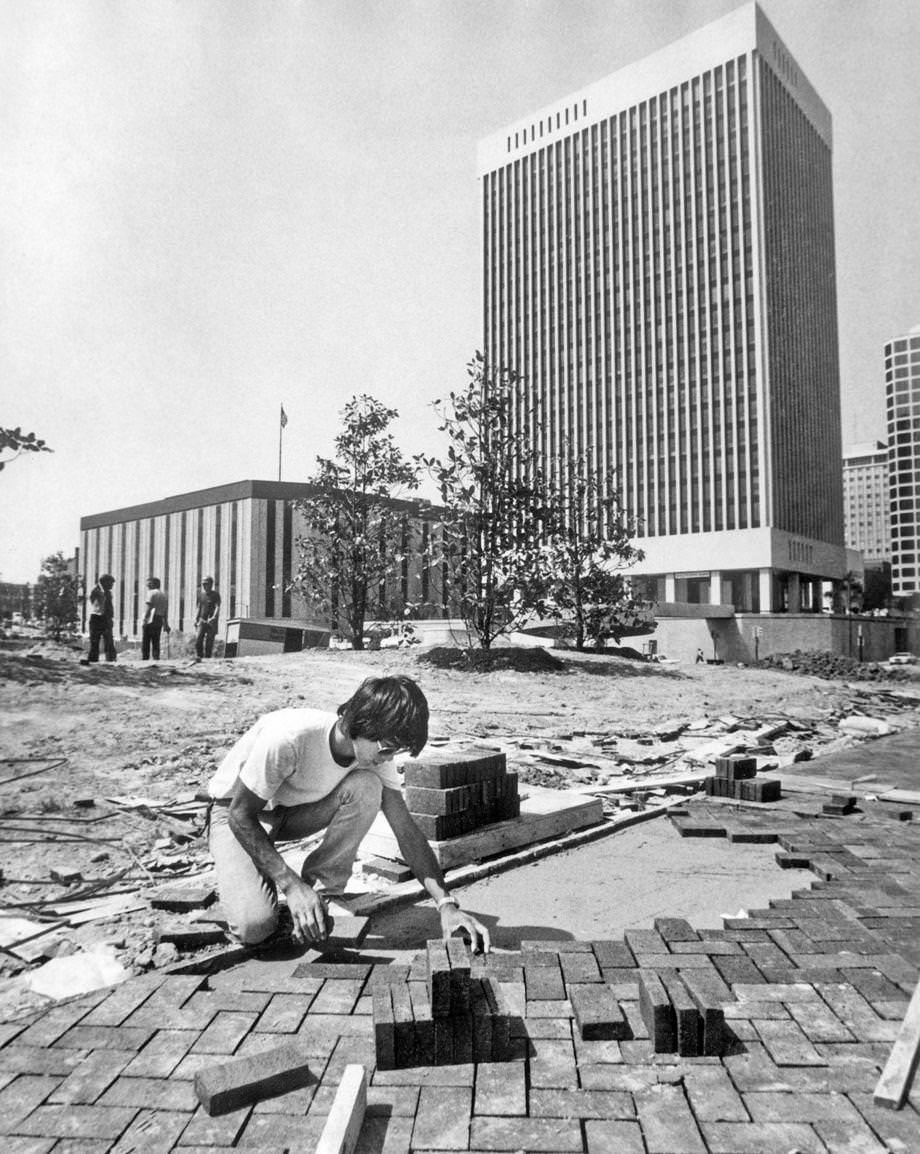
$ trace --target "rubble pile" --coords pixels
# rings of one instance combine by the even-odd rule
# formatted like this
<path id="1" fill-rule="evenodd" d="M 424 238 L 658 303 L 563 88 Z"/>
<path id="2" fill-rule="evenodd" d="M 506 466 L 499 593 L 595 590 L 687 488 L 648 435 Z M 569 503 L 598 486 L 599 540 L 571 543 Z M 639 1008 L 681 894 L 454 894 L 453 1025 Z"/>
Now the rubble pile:
<path id="1" fill-rule="evenodd" d="M 917 678 L 917 673 L 907 666 L 875 662 L 862 662 L 854 658 L 829 652 L 804 652 L 797 650 L 791 653 L 772 654 L 755 663 L 762 668 L 777 668 L 787 672 L 793 672 L 833 680 L 888 681 L 909 681 Z"/>

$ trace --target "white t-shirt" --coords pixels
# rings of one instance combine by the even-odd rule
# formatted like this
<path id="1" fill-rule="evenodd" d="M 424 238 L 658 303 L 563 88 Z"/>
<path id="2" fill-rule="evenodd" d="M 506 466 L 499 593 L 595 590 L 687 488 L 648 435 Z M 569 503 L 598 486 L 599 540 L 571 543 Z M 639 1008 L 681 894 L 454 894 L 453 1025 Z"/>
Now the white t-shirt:
<path id="1" fill-rule="evenodd" d="M 224 758 L 208 785 L 208 793 L 215 798 L 231 797 L 238 777 L 254 794 L 267 801 L 267 809 L 316 802 L 332 792 L 354 767 L 336 763 L 330 748 L 330 736 L 337 719 L 337 714 L 313 709 L 288 708 L 266 714 L 242 736 Z M 393 761 L 371 768 L 388 788 L 401 789 L 401 779 Z"/>

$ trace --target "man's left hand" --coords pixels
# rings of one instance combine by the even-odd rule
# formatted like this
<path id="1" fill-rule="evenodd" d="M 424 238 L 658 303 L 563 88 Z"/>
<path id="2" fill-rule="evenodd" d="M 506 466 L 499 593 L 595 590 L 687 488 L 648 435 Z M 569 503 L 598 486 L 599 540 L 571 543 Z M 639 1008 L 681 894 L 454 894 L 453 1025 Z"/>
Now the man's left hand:
<path id="1" fill-rule="evenodd" d="M 491 948 L 490 938 L 488 930 L 484 925 L 471 915 L 451 904 L 445 904 L 441 910 L 442 936 L 445 940 L 450 937 L 458 930 L 463 930 L 469 936 L 471 952 L 476 953 L 489 953 Z"/>

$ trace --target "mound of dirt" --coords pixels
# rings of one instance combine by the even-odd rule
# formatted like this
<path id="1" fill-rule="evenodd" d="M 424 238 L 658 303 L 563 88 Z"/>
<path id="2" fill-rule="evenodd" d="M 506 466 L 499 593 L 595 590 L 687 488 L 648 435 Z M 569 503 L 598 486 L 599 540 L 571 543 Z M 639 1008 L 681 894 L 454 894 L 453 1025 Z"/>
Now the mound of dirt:
<path id="1" fill-rule="evenodd" d="M 457 648 L 442 646 L 418 654 L 418 661 L 428 663 L 440 669 L 464 670 L 474 672 L 512 671 L 530 673 L 560 672 L 566 669 L 565 663 L 542 647 L 504 647 L 490 650 Z"/>

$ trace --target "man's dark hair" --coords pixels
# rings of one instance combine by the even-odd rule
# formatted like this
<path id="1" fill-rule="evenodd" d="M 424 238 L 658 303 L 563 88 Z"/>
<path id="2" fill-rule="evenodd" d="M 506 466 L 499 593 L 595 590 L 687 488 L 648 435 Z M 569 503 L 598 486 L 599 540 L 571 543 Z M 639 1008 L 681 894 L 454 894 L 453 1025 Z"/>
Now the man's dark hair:
<path id="1" fill-rule="evenodd" d="M 384 741 L 409 750 L 416 757 L 425 745 L 428 737 L 429 706 L 421 688 L 409 677 L 398 675 L 366 679 L 349 700 L 338 707 L 343 729 L 351 739 L 356 737 L 374 741 Z"/>
<path id="2" fill-rule="evenodd" d="M 159 589 L 161 585 L 160 579 L 156 577 L 148 577 L 148 584 L 155 588 Z"/>
<path id="3" fill-rule="evenodd" d="M 112 587 L 115 583 L 115 577 L 107 573 L 99 577 L 99 584 L 104 587 Z"/>

